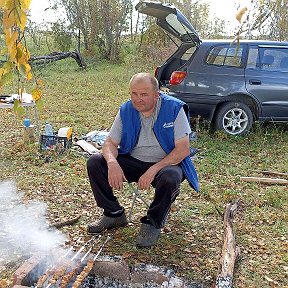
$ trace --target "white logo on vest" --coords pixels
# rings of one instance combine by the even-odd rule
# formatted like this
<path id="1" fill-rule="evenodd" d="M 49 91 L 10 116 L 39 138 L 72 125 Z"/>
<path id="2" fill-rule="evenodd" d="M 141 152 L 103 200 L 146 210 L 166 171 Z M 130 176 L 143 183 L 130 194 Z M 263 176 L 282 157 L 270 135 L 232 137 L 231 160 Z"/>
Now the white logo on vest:
<path id="1" fill-rule="evenodd" d="M 169 128 L 174 127 L 174 122 L 172 122 L 166 123 L 166 122 L 163 124 L 163 128 Z"/>

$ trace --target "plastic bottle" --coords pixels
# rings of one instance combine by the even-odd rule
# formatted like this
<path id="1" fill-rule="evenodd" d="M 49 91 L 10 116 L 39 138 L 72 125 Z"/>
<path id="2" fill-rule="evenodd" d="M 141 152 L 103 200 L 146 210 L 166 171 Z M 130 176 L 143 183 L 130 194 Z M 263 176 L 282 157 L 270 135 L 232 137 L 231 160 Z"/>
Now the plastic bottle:
<path id="1" fill-rule="evenodd" d="M 45 127 L 45 135 L 49 136 L 53 136 L 54 135 L 52 125 L 47 121 L 46 120 Z"/>
<path id="2" fill-rule="evenodd" d="M 25 144 L 30 144 L 35 142 L 34 127 L 34 125 L 31 125 L 31 123 L 30 119 L 26 118 L 25 118 L 23 122 L 24 130 L 23 135 L 23 139 Z"/>
<path id="3" fill-rule="evenodd" d="M 43 136 L 41 136 L 41 144 L 42 150 L 53 150 L 54 148 L 55 143 L 55 139 L 53 131 L 53 128 L 51 124 L 47 121 L 46 120 L 45 127 L 45 131 Z"/>

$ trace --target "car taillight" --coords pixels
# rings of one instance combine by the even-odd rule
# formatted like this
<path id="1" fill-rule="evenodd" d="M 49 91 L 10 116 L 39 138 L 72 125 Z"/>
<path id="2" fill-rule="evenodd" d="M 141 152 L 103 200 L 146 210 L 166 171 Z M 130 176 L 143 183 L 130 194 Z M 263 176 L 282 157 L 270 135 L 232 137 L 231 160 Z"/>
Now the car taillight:
<path id="1" fill-rule="evenodd" d="M 181 71 L 175 71 L 171 74 L 169 83 L 172 85 L 177 85 L 181 83 L 183 81 L 187 74 L 187 72 Z"/>
<path id="2" fill-rule="evenodd" d="M 155 79 L 156 77 L 157 79 L 158 72 L 160 68 L 160 66 L 157 66 L 154 72 Z"/>

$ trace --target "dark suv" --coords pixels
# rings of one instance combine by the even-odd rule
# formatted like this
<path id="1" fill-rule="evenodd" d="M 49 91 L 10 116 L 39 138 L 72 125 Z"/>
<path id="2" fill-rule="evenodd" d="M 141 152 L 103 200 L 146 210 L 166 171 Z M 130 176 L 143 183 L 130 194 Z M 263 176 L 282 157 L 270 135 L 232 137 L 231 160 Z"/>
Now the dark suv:
<path id="1" fill-rule="evenodd" d="M 233 135 L 240 135 L 248 132 L 254 121 L 288 121 L 288 42 L 240 40 L 240 43 L 233 43 L 229 40 L 209 40 L 201 41 L 196 31 L 182 13 L 172 5 L 143 1 L 136 4 L 136 9 L 140 12 L 157 18 L 157 24 L 170 34 L 180 39 L 181 43 L 176 52 L 165 61 L 161 66 L 157 67 L 155 74 L 161 86 L 169 88 L 169 94 L 184 101 L 189 105 L 191 116 L 199 115 L 211 121 L 215 127 Z"/>

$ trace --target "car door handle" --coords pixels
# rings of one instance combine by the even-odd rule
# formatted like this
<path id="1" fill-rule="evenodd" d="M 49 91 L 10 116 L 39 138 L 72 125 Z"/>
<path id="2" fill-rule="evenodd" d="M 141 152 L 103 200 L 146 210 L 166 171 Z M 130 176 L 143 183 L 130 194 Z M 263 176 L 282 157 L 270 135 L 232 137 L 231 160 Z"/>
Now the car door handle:
<path id="1" fill-rule="evenodd" d="M 251 79 L 249 81 L 250 86 L 251 85 L 261 85 L 261 80 Z"/>

